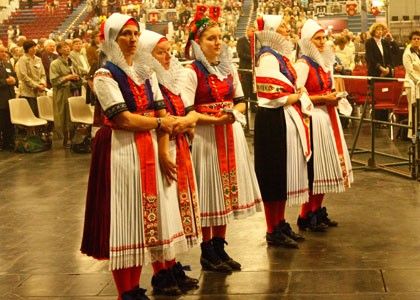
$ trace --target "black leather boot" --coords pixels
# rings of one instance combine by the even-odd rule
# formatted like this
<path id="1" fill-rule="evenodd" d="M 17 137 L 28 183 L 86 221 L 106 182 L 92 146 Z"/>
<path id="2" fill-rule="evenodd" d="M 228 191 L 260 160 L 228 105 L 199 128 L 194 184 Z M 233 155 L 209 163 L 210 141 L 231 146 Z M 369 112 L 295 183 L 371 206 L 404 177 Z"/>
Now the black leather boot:
<path id="1" fill-rule="evenodd" d="M 280 232 L 281 232 L 293 240 L 297 242 L 300 242 L 305 240 L 305 238 L 304 236 L 294 232 L 291 227 L 291 225 L 284 220 L 278 225 Z"/>
<path id="2" fill-rule="evenodd" d="M 172 272 L 164 269 L 164 270 L 159 271 L 157 274 L 152 277 L 151 284 L 153 288 L 153 293 L 156 294 L 160 294 L 164 295 L 173 296 L 181 295 L 183 293 L 182 292 L 179 288 L 176 280 Z"/>
<path id="3" fill-rule="evenodd" d="M 217 254 L 214 247 L 212 239 L 208 242 L 202 242 L 201 245 L 202 254 L 201 252 L 200 262 L 204 270 L 211 271 L 221 272 L 231 274 L 232 270 L 231 266 L 224 262 Z"/>
<path id="4" fill-rule="evenodd" d="M 137 285 L 136 287 L 131 290 L 124 293 L 123 292 L 122 299 L 123 300 L 150 300 L 150 298 L 145 295 L 146 291 L 146 290 L 141 288 Z"/>
<path id="5" fill-rule="evenodd" d="M 179 287 L 181 290 L 185 290 L 192 289 L 198 286 L 198 280 L 190 277 L 185 274 L 184 268 L 181 264 L 180 262 L 177 262 L 171 270 L 177 282 Z"/>
<path id="6" fill-rule="evenodd" d="M 299 229 L 303 231 L 308 230 L 316 232 L 321 232 L 325 231 L 328 227 L 327 225 L 318 221 L 317 215 L 309 211 L 306 217 L 307 218 L 301 218 L 299 215 L 297 222 Z"/>
<path id="7" fill-rule="evenodd" d="M 285 234 L 280 230 L 279 226 L 275 226 L 273 233 L 266 233 L 266 240 L 269 245 L 277 246 L 281 246 L 287 248 L 298 248 L 298 243 L 291 238 Z"/>
<path id="8" fill-rule="evenodd" d="M 336 227 L 338 226 L 338 222 L 335 221 L 328 218 L 328 215 L 326 207 L 319 207 L 315 212 L 320 223 L 326 224 L 329 227 Z"/>
<path id="9" fill-rule="evenodd" d="M 213 243 L 216 254 L 220 257 L 222 261 L 229 265 L 232 269 L 233 270 L 241 270 L 241 264 L 234 260 L 228 255 L 224 249 L 224 245 L 226 244 L 227 245 L 228 244 L 224 238 L 217 237 L 213 237 L 212 241 Z"/>

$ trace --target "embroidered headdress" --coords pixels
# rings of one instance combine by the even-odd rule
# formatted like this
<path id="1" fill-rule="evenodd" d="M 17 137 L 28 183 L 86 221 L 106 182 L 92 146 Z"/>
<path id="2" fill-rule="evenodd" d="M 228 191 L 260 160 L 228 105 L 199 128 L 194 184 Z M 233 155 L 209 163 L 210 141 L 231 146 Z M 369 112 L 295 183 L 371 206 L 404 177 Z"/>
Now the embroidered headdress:
<path id="1" fill-rule="evenodd" d="M 211 21 L 213 21 L 217 23 L 220 15 L 220 7 L 216 6 L 212 6 L 208 7 L 204 5 L 197 5 L 195 17 L 189 26 L 189 37 L 185 49 L 185 57 L 189 59 L 190 55 L 191 42 L 199 39 L 201 35 L 207 28 Z M 206 17 L 206 12 L 209 8 L 208 17 Z"/>

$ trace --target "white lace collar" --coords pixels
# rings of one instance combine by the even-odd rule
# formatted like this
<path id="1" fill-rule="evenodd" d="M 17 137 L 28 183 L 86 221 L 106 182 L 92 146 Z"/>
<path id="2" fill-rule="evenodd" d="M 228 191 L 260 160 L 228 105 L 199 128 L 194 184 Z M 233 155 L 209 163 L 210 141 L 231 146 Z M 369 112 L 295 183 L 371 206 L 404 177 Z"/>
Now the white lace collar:
<path id="1" fill-rule="evenodd" d="M 307 56 L 310 58 L 322 67 L 325 72 L 326 72 L 330 71 L 334 64 L 335 60 L 335 55 L 332 49 L 327 45 L 325 45 L 325 50 L 321 53 L 311 41 L 307 39 L 304 39 L 299 41 L 299 45 L 303 55 Z"/>
<path id="2" fill-rule="evenodd" d="M 180 95 L 180 83 L 182 79 L 182 72 L 184 71 L 184 67 L 180 63 L 177 58 L 173 56 L 171 57 L 170 66 L 169 70 L 164 69 L 164 68 L 161 64 L 152 54 L 148 53 L 143 53 L 146 59 L 147 65 L 149 67 L 155 72 L 159 83 L 176 95 Z"/>
<path id="3" fill-rule="evenodd" d="M 255 33 L 258 40 L 261 44 L 262 46 L 266 46 L 269 47 L 284 56 L 285 56 L 290 59 L 292 55 L 293 47 L 293 42 L 289 41 L 279 34 L 273 31 L 265 30 L 261 31 L 259 31 Z"/>
<path id="4" fill-rule="evenodd" d="M 204 66 L 209 73 L 217 76 L 219 80 L 224 80 L 232 71 L 232 57 L 227 44 L 222 42 L 221 54 L 217 57 L 218 61 L 218 65 L 214 66 L 210 64 L 201 49 L 199 45 L 194 41 L 191 42 L 192 46 L 193 54 L 196 60 L 200 61 Z"/>
<path id="5" fill-rule="evenodd" d="M 145 58 L 140 51 L 137 51 L 133 58 L 133 65 L 129 66 L 121 51 L 119 46 L 116 41 L 110 40 L 112 41 L 103 41 L 99 49 L 106 54 L 107 60 L 117 66 L 130 78 L 137 84 L 141 84 L 150 77 L 150 71 L 146 64 Z"/>

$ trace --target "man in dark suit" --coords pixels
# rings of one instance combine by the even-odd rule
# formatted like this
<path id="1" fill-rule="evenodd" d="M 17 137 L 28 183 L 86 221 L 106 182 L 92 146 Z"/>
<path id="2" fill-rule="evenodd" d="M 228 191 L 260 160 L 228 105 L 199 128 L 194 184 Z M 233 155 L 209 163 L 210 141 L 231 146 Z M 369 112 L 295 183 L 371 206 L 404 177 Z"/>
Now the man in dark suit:
<path id="1" fill-rule="evenodd" d="M 8 102 L 9 99 L 15 98 L 15 92 L 14 87 L 18 81 L 17 76 L 12 66 L 8 60 L 7 50 L 4 46 L 0 46 L 0 134 L 2 138 L 1 148 L 4 150 L 14 150 L 14 128 L 11 122 L 10 116 L 10 112 Z"/>
<path id="2" fill-rule="evenodd" d="M 393 78 L 394 74 L 393 55 L 398 54 L 398 44 L 392 39 L 392 35 L 388 32 L 385 24 L 379 23 L 374 23 L 370 28 L 369 32 L 371 36 L 366 42 L 365 49 L 366 47 L 366 60 L 368 68 L 368 76 Z M 375 111 L 375 119 L 384 121 L 388 121 L 388 112 L 384 109 L 379 111 Z"/>
<path id="3" fill-rule="evenodd" d="M 253 84 L 252 67 L 252 63 L 251 48 L 250 39 L 252 38 L 255 31 L 255 27 L 249 26 L 246 32 L 246 36 L 242 37 L 238 40 L 236 48 L 239 58 L 239 73 L 241 77 L 242 86 L 245 98 L 245 99 L 249 99 L 256 100 L 256 96 L 253 92 Z"/>

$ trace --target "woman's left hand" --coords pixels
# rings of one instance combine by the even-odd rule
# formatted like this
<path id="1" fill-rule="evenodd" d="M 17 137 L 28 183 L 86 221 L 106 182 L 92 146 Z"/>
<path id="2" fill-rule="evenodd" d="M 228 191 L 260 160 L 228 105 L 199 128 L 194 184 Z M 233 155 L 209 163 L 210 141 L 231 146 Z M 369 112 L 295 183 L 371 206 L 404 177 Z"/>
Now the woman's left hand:
<path id="1" fill-rule="evenodd" d="M 177 181 L 177 171 L 175 162 L 173 162 L 169 154 L 165 153 L 166 154 L 160 154 L 159 157 L 159 161 L 162 173 L 165 177 L 169 185 L 171 185 L 173 181 Z"/>
<path id="2" fill-rule="evenodd" d="M 191 128 L 195 127 L 195 123 L 191 123 L 186 117 L 177 117 L 177 121 L 173 129 L 173 134 L 176 135 L 180 133 L 186 132 Z"/>
<path id="3" fill-rule="evenodd" d="M 195 127 L 191 128 L 189 128 L 186 132 L 187 135 L 190 141 L 192 141 L 194 139 L 195 133 Z"/>

